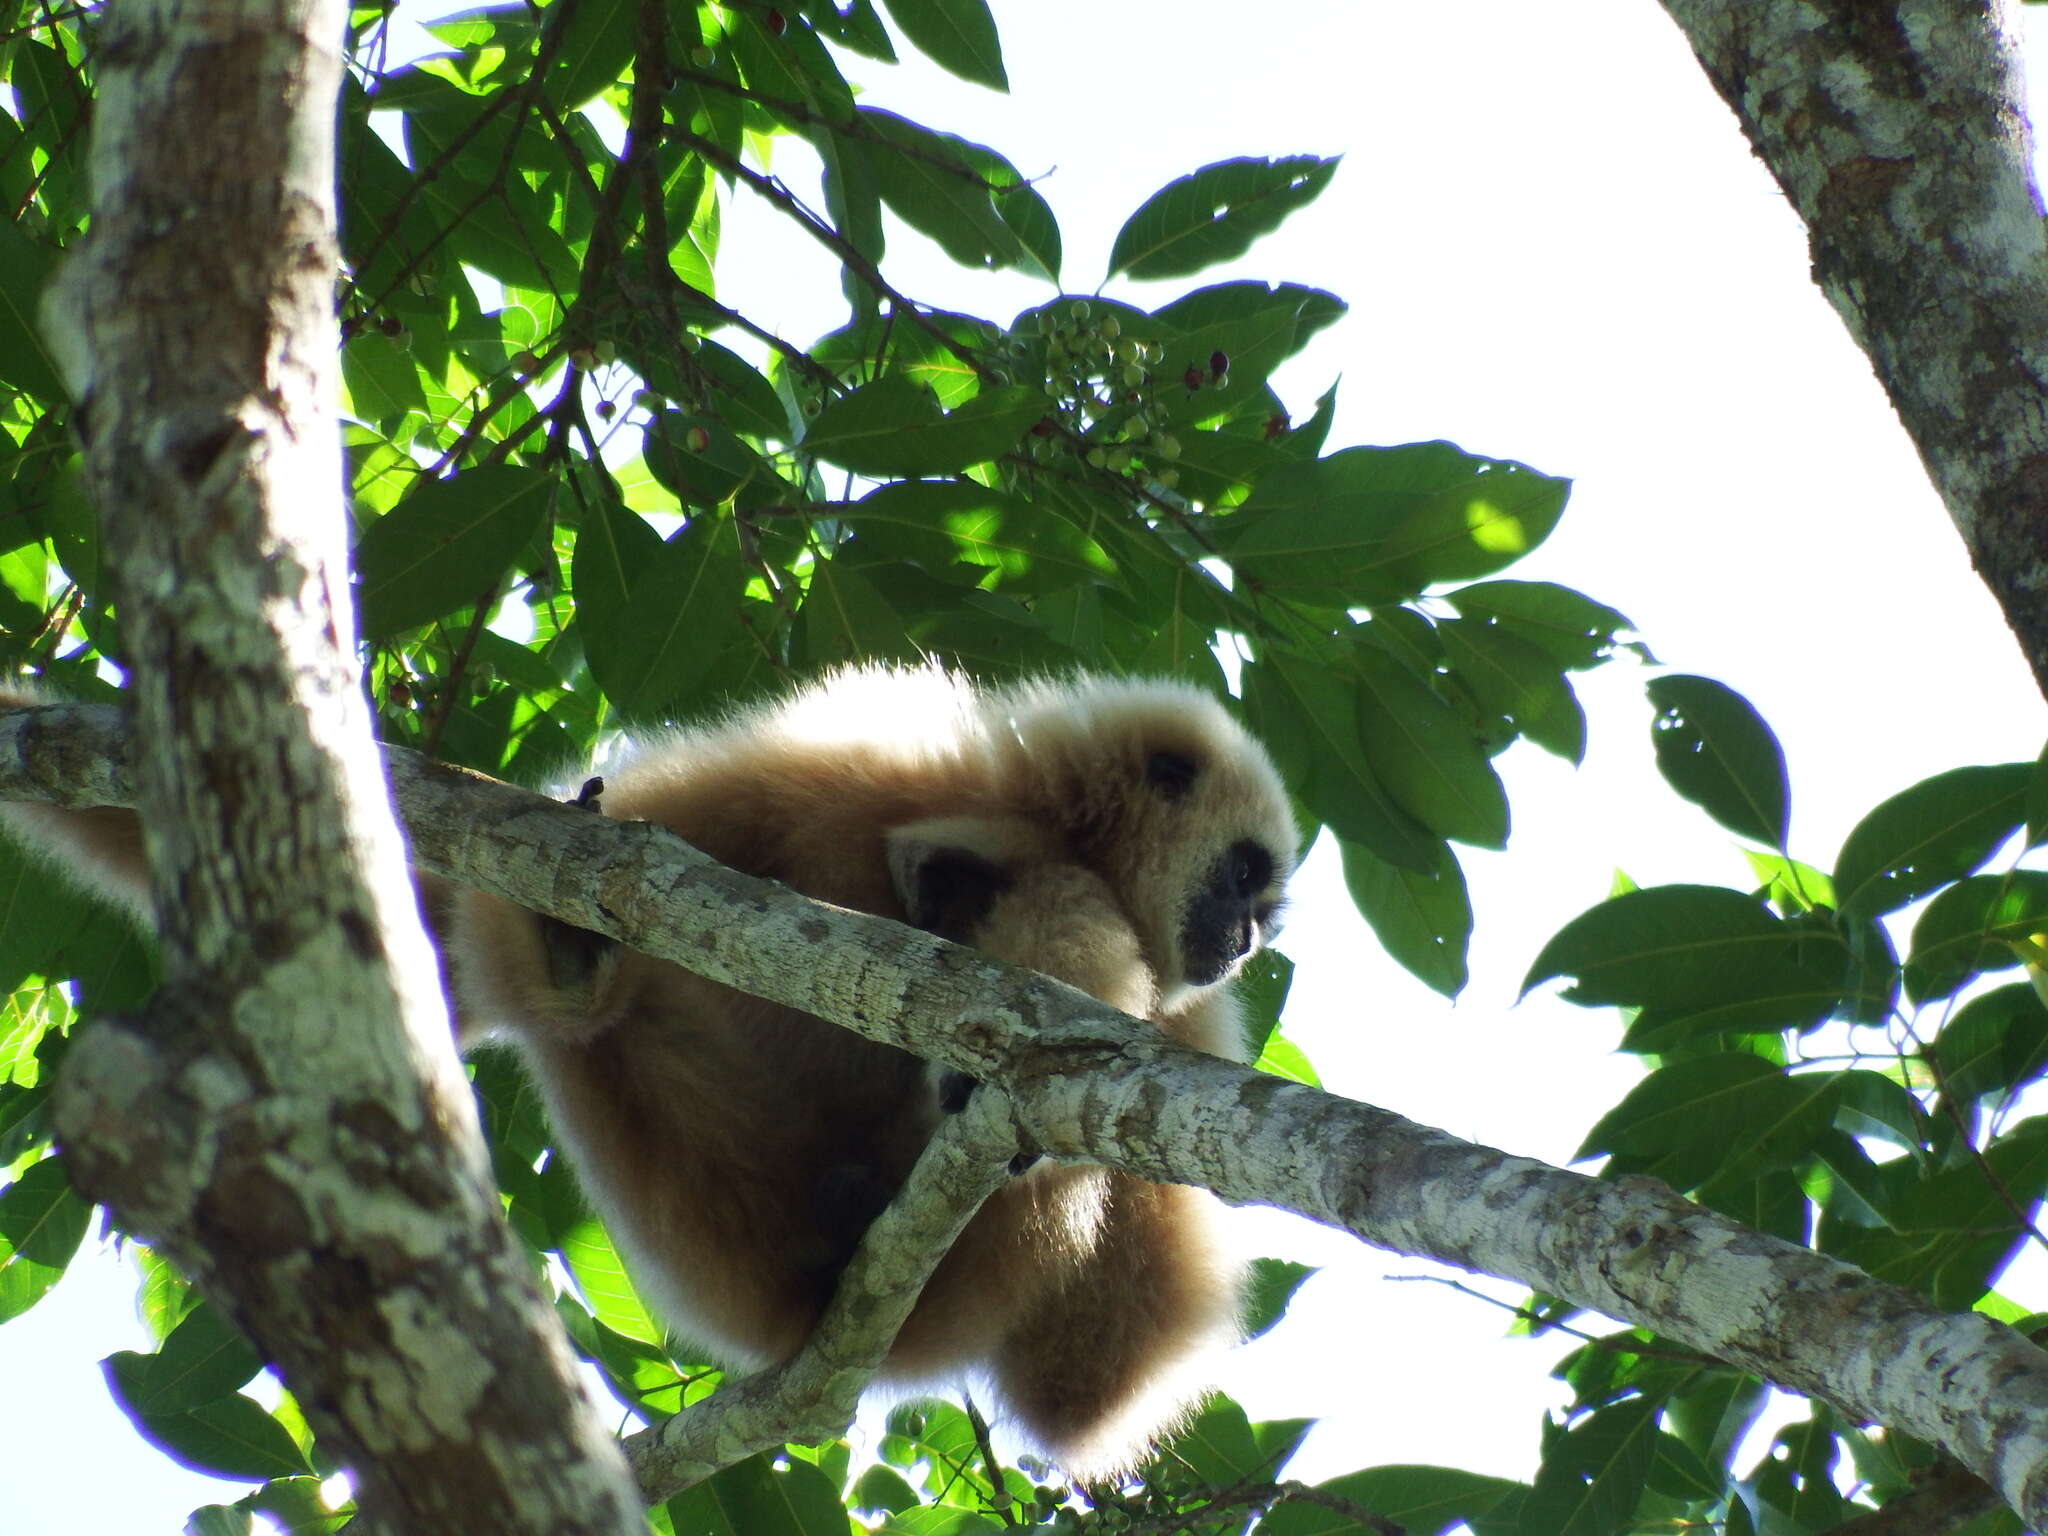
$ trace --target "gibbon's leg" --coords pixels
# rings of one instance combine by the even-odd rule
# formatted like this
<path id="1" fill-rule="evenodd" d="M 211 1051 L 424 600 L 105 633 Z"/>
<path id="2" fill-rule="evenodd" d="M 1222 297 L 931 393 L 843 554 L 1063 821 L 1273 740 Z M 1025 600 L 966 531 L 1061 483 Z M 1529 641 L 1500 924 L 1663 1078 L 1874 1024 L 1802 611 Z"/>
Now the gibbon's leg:
<path id="1" fill-rule="evenodd" d="M 1085 1479 L 1125 1472 L 1146 1455 L 1154 1439 L 1170 1431 L 1205 1384 L 1194 1372 L 1200 1360 L 1235 1341 L 1239 1324 L 1239 1269 L 1217 1231 L 1219 1204 L 1207 1191 L 1184 1186 L 1151 1184 L 1119 1171 L 1107 1171 L 1102 1221 L 1093 1246 L 1066 1269 L 1061 1286 L 1042 1295 L 1004 1335 L 989 1366 L 995 1388 L 1021 1430 L 1044 1446 L 1071 1475 Z"/>

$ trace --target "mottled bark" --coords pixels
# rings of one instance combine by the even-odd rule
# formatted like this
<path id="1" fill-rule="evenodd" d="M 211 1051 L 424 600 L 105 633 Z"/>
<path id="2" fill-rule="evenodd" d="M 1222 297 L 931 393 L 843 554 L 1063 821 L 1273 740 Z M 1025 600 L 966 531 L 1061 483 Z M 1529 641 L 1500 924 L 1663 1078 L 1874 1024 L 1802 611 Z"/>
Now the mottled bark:
<path id="1" fill-rule="evenodd" d="M 466 1085 L 455 1060 L 360 693 L 350 616 L 335 389 L 333 134 L 344 10 L 337 0 L 127 0 L 106 10 L 98 35 L 91 236 L 60 279 L 49 321 L 77 406 L 135 700 L 135 798 L 149 825 L 153 885 L 163 918 L 164 984 L 145 1018 L 102 1021 L 78 1038 L 58 1090 L 55 1125 L 79 1186 L 177 1259 L 277 1365 L 323 1440 L 351 1465 L 367 1529 L 560 1533 L 644 1530 L 624 1461 L 577 1386 L 571 1355 L 502 1220 Z"/>
<path id="2" fill-rule="evenodd" d="M 606 820 L 481 777 L 386 749 L 401 808 L 422 866 L 633 945 L 724 983 L 807 1011 L 1007 1088 L 1026 1139 L 1058 1156 L 1109 1163 L 1150 1179 L 1205 1185 L 1229 1201 L 1287 1208 L 1384 1247 L 1511 1279 L 1658 1333 L 1841 1410 L 1929 1440 L 1989 1482 L 2037 1529 L 2048 1529 L 2048 1355 L 2006 1326 L 1976 1313 L 1953 1314 L 1825 1255 L 1759 1233 L 1677 1197 L 1655 1180 L 1602 1181 L 1475 1145 L 1394 1115 L 1191 1051 L 1067 988 L 885 919 L 839 910 L 718 865 L 658 827 Z M 81 731 L 112 745 L 111 711 L 70 706 L 0 717 L 0 798 L 34 798 L 50 757 L 77 761 Z"/>
<path id="3" fill-rule="evenodd" d="M 1664 0 L 1714 84 L 1808 229 L 1814 278 L 1869 356 L 1984 579 L 2001 605 L 2039 682 L 2048 693 L 2048 241 L 2035 186 L 2013 16 L 2003 0 Z"/>

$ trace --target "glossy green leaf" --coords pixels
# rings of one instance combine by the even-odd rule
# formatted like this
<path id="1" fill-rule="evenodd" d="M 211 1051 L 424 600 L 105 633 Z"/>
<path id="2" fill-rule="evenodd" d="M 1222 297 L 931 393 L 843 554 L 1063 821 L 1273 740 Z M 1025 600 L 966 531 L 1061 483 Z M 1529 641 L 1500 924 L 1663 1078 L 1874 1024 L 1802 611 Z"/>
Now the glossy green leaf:
<path id="1" fill-rule="evenodd" d="M 1341 1502 L 1366 1509 L 1412 1536 L 1438 1536 L 1456 1526 L 1482 1518 L 1523 1488 L 1512 1481 L 1452 1468 L 1417 1465 L 1390 1465 L 1353 1473 L 1315 1485 L 1317 1491 Z M 1350 1515 L 1324 1504 L 1302 1499 L 1280 1504 L 1258 1524 L 1260 1536 L 1355 1536 L 1360 1529 Z"/>
<path id="2" fill-rule="evenodd" d="M 1518 1527 L 1523 1536 L 1608 1536 L 1627 1529 L 1646 1486 L 1657 1443 L 1657 1406 L 1639 1398 L 1602 1408 L 1574 1425 L 1566 1434 L 1549 1438 L 1532 1492 L 1521 1508 Z"/>
<path id="3" fill-rule="evenodd" d="M 141 1363 L 124 1370 L 124 1395 L 131 1412 L 150 1418 L 191 1411 L 235 1394 L 257 1374 L 263 1363 L 260 1355 L 218 1309 L 203 1301 L 187 1312 L 154 1354 L 133 1357 Z"/>
<path id="4" fill-rule="evenodd" d="M 2029 763 L 1957 768 L 1930 778 L 1886 800 L 1863 819 L 1846 839 L 1833 873 L 1843 912 L 1875 917 L 1975 870 L 2020 827 L 2035 765 Z"/>
<path id="5" fill-rule="evenodd" d="M 701 515 L 669 540 L 636 578 L 622 608 L 584 616 L 585 645 L 591 673 L 616 706 L 632 718 L 659 718 L 703 686 L 727 649 L 745 639 L 740 607 L 748 573 L 739 553 L 736 529 L 730 519 Z"/>
<path id="6" fill-rule="evenodd" d="M 1346 884 L 1357 907 L 1389 955 L 1427 985 L 1447 997 L 1456 997 L 1468 980 L 1467 957 L 1473 916 L 1463 874 L 1447 845 L 1440 845 L 1434 869 L 1419 872 L 1393 865 L 1363 846 L 1339 839 Z"/>
<path id="7" fill-rule="evenodd" d="M 29 239 L 14 222 L 0 223 L 0 382 L 30 393 L 53 407 L 66 398 L 52 354 L 43 339 L 34 307 L 54 263 L 49 251 Z"/>
<path id="8" fill-rule="evenodd" d="M 197 1471 L 235 1480 L 264 1479 L 304 1474 L 311 1470 L 288 1429 L 247 1395 L 234 1394 L 182 1413 L 150 1414 L 137 1408 L 130 1394 L 148 1357 L 120 1351 L 102 1363 L 111 1391 L 144 1436 L 179 1463 Z"/>
<path id="9" fill-rule="evenodd" d="M 1215 1488 L 1230 1488 L 1271 1474 L 1242 1406 L 1219 1393 L 1208 1398 L 1195 1418 L 1159 1450 L 1159 1459 L 1169 1465 L 1185 1467 L 1205 1485 Z"/>
<path id="10" fill-rule="evenodd" d="M 632 0 L 577 0 L 561 29 L 545 88 L 548 99 L 559 111 L 575 111 L 620 77 L 633 56 L 638 5 Z"/>
<path id="11" fill-rule="evenodd" d="M 1359 729 L 1376 776 L 1401 808 L 1441 837 L 1489 848 L 1504 847 L 1508 833 L 1508 806 L 1504 789 L 1469 725 L 1410 669 L 1373 646 L 1359 645 L 1352 654 L 1358 680 L 1355 696 Z"/>
<path id="12" fill-rule="evenodd" d="M 1656 712 L 1652 732 L 1659 771 L 1680 795 L 1697 804 L 1728 830 L 1775 848 L 1785 847 L 1789 812 L 1789 786 L 1783 756 L 1774 734 L 1743 697 L 1712 679 L 1679 675 L 1654 679 L 1647 689 Z"/>
<path id="13" fill-rule="evenodd" d="M 1278 159 L 1240 158 L 1214 163 L 1168 184 L 1139 207 L 1117 234 L 1107 272 L 1144 279 L 1184 276 L 1244 254 L 1256 239 L 1278 227 L 1288 215 L 1313 200 L 1327 184 L 1339 161 L 1305 155 Z"/>
<path id="14" fill-rule="evenodd" d="M 1243 696 L 1248 716 L 1291 788 L 1333 832 L 1399 867 L 1427 873 L 1438 868 L 1440 842 L 1394 801 L 1370 764 L 1360 736 L 1355 692 L 1335 673 L 1304 658 L 1274 650 L 1243 670 Z"/>
<path id="15" fill-rule="evenodd" d="M 70 1263 L 88 1228 L 92 1207 L 72 1190 L 65 1161 L 54 1154 L 32 1163 L 0 1191 L 0 1243 L 5 1245 L 5 1256 L 0 1258 L 0 1268 L 22 1261 L 61 1271 Z"/>
<path id="16" fill-rule="evenodd" d="M 870 140 L 867 158 L 880 194 L 899 218 L 937 242 L 956 263 L 977 268 L 1021 267 L 1031 274 L 1056 282 L 1060 263 L 1059 234 L 1049 206 L 1008 161 L 987 146 L 931 130 L 898 115 L 875 108 L 861 108 L 860 121 Z"/>
<path id="17" fill-rule="evenodd" d="M 1524 991 L 1547 979 L 1568 975 L 1577 979 L 1564 996 L 1583 1005 L 1620 1004 L 1691 1012 L 1713 1003 L 1750 1005 L 1760 1012 L 1742 1027 L 1756 1029 L 1773 1016 L 1786 1028 L 1822 1017 L 1841 993 L 1842 948 L 1780 920 L 1750 896 L 1720 887 L 1673 885 L 1630 892 L 1591 909 L 1565 926 L 1543 947 L 1524 982 Z"/>
<path id="18" fill-rule="evenodd" d="M 1838 1073 L 1790 1074 L 1745 1052 L 1725 1052 L 1672 1063 L 1653 1072 L 1596 1123 L 1574 1157 L 1581 1159 L 1606 1153 L 1625 1159 L 1630 1171 L 1651 1173 L 1684 1190 L 1713 1178 L 1755 1177 L 1760 1171 L 1789 1166 L 1807 1152 L 1817 1135 L 1829 1128 L 1841 1087 Z"/>
<path id="19" fill-rule="evenodd" d="M 894 24 L 907 39 L 940 66 L 968 81 L 1006 92 L 1008 85 L 995 23 L 985 0 L 881 0 Z"/>
<path id="20" fill-rule="evenodd" d="M 1577 764 L 1584 754 L 1584 720 L 1560 664 L 1535 643 L 1502 626 L 1476 619 L 1458 618 L 1434 625 L 1453 675 L 1483 711 L 1506 720 L 1510 728 Z"/>
<path id="21" fill-rule="evenodd" d="M 1023 435 L 1044 414 L 1043 394 L 1021 385 L 987 389 L 951 413 L 943 415 L 930 395 L 902 376 L 891 375 L 860 388 L 827 406 L 812 424 L 804 442 L 805 449 L 857 473 L 876 476 L 938 475 L 960 471 L 1015 449 Z"/>
<path id="22" fill-rule="evenodd" d="M 1624 615 L 1571 589 L 1550 583 L 1504 579 L 1476 583 L 1445 594 L 1445 599 L 1463 615 L 1497 625 L 1543 648 L 1564 668 L 1580 671 L 1602 663 L 1619 633 L 1634 628 Z"/>
<path id="23" fill-rule="evenodd" d="M 547 517 L 557 483 L 552 475 L 538 470 L 504 465 L 474 469 L 448 479 L 425 481 L 390 512 L 372 524 L 357 545 L 356 560 L 362 627 L 365 638 L 382 638 L 458 609 L 494 599 L 508 570 Z"/>
<path id="24" fill-rule="evenodd" d="M 1927 1049 L 1937 1065 L 1942 1090 L 1959 1101 L 2001 1100 L 2039 1079 L 2048 1068 L 2048 1011 L 2031 985 L 2015 983 L 1986 992 L 1965 1003 L 1943 1027 Z"/>
<path id="25" fill-rule="evenodd" d="M 1281 468 L 1265 475 L 1240 510 L 1220 527 L 1218 541 L 1246 582 L 1303 600 L 1347 606 L 1375 606 L 1412 597 L 1433 583 L 1490 574 L 1532 550 L 1547 537 L 1564 508 L 1569 483 L 1536 474 L 1521 465 L 1478 459 L 1440 441 L 1394 448 L 1349 448 L 1322 459 Z"/>
<path id="26" fill-rule="evenodd" d="M 1915 924 L 1905 975 L 1907 993 L 1917 1004 L 1950 995 L 1980 973 L 2012 968 L 2021 962 L 2013 944 L 2032 944 L 2036 935 L 2048 935 L 2048 871 L 2016 870 L 2005 874 L 1970 876 L 1941 891 L 1926 906 Z"/>
<path id="27" fill-rule="evenodd" d="M 663 1330 L 646 1309 L 606 1233 L 594 1217 L 586 1217 L 562 1236 L 560 1252 L 592 1314 L 608 1327 L 628 1338 L 645 1344 L 660 1345 Z"/>
<path id="28" fill-rule="evenodd" d="M 1317 1271 L 1314 1266 L 1272 1259 L 1258 1259 L 1253 1262 L 1243 1301 L 1243 1335 L 1246 1340 L 1258 1338 L 1267 1332 L 1281 1320 L 1298 1288 Z"/>

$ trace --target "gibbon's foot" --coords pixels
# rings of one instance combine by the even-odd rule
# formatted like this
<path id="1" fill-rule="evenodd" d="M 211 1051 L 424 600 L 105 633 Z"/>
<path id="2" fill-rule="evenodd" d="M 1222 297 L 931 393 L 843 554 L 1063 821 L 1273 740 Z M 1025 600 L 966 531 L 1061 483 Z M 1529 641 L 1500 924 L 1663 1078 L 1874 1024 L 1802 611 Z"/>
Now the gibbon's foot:
<path id="1" fill-rule="evenodd" d="M 617 941 L 605 935 L 571 925 L 551 917 L 543 916 L 539 918 L 542 943 L 547 959 L 551 984 L 558 990 L 573 990 L 583 987 L 591 980 L 601 962 L 616 946 Z M 575 796 L 564 801 L 568 805 L 601 814 L 601 798 L 605 787 L 603 777 L 593 776 L 586 780 Z"/>

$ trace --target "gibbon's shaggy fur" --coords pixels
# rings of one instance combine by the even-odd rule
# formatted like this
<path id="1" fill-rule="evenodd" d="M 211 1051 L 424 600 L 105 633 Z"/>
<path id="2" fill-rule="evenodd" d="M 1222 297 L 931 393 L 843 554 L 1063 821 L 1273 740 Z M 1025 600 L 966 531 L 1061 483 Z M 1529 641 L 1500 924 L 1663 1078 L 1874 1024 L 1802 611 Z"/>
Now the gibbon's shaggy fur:
<path id="1" fill-rule="evenodd" d="M 1080 677 L 985 689 L 937 669 L 871 667 L 837 672 L 784 698 L 648 741 L 605 779 L 603 814 L 662 823 L 720 862 L 841 905 L 907 921 L 1056 977 L 1207 1052 L 1241 1059 L 1244 1045 L 1228 979 L 1271 931 L 1298 841 L 1285 794 L 1265 754 L 1212 698 L 1185 684 Z M 583 1183 L 652 1304 L 684 1335 L 736 1366 L 785 1360 L 803 1344 L 866 1225 L 904 1179 L 938 1119 L 972 1085 L 898 1051 L 467 889 L 447 901 L 432 900 L 464 1042 L 501 1032 L 519 1049 Z M 892 1349 L 884 1379 L 910 1385 L 980 1375 L 1018 1427 L 1077 1477 L 1129 1468 L 1190 1400 L 1200 1358 L 1237 1329 L 1238 1268 L 1217 1239 L 1213 1196 L 1108 1170 L 1038 1163 L 989 1200 L 938 1268 Z M 142 905 L 132 819 L 9 804 L 0 814 L 68 867 Z M 0 706 L 41 702 L 27 692 L 0 690 Z"/>

